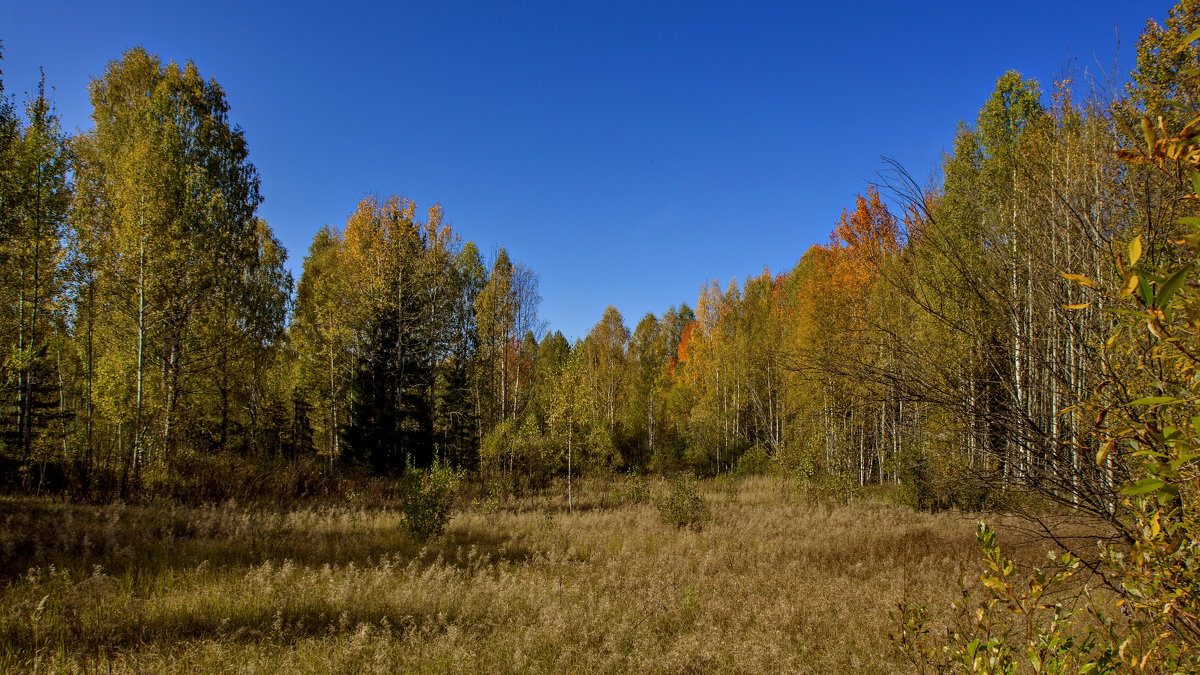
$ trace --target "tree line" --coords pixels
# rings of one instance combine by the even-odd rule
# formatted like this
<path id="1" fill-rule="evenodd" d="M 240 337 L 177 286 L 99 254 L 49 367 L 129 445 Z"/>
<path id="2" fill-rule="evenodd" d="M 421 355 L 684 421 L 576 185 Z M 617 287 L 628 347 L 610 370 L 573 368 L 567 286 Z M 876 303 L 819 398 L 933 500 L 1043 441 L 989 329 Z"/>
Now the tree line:
<path id="1" fill-rule="evenodd" d="M 1177 178 L 1113 152 L 1140 142 L 1144 116 L 1178 131 L 1197 113 L 1197 48 L 1185 38 L 1200 25 L 1196 3 L 1186 0 L 1142 33 L 1129 83 L 1109 89 L 1064 78 L 1048 88 L 1013 71 L 1002 75 L 973 123 L 961 125 L 936 181 L 919 182 L 894 165 L 835 221 L 828 243 L 812 246 L 791 270 L 702 286 L 696 301 L 641 317 L 633 327 L 611 306 L 584 338 L 572 342 L 539 321 L 538 277 L 501 247 L 490 257 L 449 227 L 440 206 L 424 209 L 400 196 L 365 198 L 342 226 L 318 230 L 294 285 L 282 246 L 256 210 L 263 198 L 242 130 L 231 123 L 223 90 L 191 64 L 165 63 L 140 48 L 127 51 L 90 84 L 93 128 L 76 136 L 65 134 L 40 84 L 22 109 L 7 95 L 0 100 L 0 476 L 11 490 L 63 490 L 94 497 L 203 493 L 213 476 L 272 475 L 300 465 L 317 474 L 395 475 L 443 461 L 516 491 L 579 472 L 748 472 L 772 469 L 831 486 L 902 485 L 920 506 L 979 506 L 1001 491 L 1027 489 L 1104 518 L 1126 477 L 1115 457 L 1097 465 L 1095 425 L 1072 411 L 1123 367 L 1099 348 L 1116 324 L 1112 312 L 1075 281 L 1118 278 L 1123 243 L 1140 236 L 1147 266 L 1180 263 L 1178 218 L 1195 214 Z"/>

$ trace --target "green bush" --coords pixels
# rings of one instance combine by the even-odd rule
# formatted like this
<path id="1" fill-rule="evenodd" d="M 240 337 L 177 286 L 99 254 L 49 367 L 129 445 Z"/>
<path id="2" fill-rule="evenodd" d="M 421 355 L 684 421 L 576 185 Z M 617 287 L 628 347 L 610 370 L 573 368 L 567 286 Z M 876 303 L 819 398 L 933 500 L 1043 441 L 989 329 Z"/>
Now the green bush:
<path id="1" fill-rule="evenodd" d="M 404 478 L 402 486 L 402 507 L 406 528 L 416 541 L 423 542 L 442 534 L 449 521 L 461 476 L 443 461 L 435 460 L 433 466 L 427 470 L 417 469 L 410 464 Z"/>
<path id="2" fill-rule="evenodd" d="M 922 456 L 915 456 L 900 465 L 900 480 L 905 503 L 909 506 L 920 511 L 933 512 L 944 510 L 949 507 L 944 497 L 937 491 L 932 478 L 929 458 Z"/>
<path id="3" fill-rule="evenodd" d="M 755 475 L 763 475 L 769 472 L 772 460 L 765 447 L 761 445 L 754 445 L 741 455 L 736 465 L 735 474 L 739 477 L 745 477 Z"/>
<path id="4" fill-rule="evenodd" d="M 662 520 L 668 524 L 681 528 L 685 527 L 698 530 L 712 520 L 711 510 L 698 489 L 695 478 L 685 474 L 681 474 L 672 480 L 670 488 L 657 504 Z"/>

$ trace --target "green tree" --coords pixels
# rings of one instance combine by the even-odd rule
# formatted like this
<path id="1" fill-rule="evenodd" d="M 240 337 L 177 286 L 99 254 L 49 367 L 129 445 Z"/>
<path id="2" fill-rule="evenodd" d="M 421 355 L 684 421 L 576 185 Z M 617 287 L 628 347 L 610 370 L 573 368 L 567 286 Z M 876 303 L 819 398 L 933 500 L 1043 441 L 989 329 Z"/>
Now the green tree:
<path id="1" fill-rule="evenodd" d="M 346 459 L 369 466 L 376 474 L 400 473 L 410 461 L 418 467 L 428 467 L 433 457 L 433 364 L 438 316 L 428 314 L 431 291 L 441 278 L 438 260 L 433 256 L 429 230 L 416 221 L 414 203 L 394 196 L 381 203 L 371 197 L 363 200 L 348 222 L 344 240 L 348 266 L 342 271 L 354 280 L 359 308 L 354 323 L 355 372 L 352 389 L 352 403 L 345 435 L 349 452 Z"/>
<path id="2" fill-rule="evenodd" d="M 296 307 L 289 330 L 290 342 L 296 352 L 296 381 L 297 395 L 311 411 L 317 449 L 332 464 L 340 455 L 340 428 L 348 419 L 349 384 L 353 358 L 350 348 L 351 315 L 353 304 L 351 283 L 343 269 L 341 234 L 327 226 L 320 229 L 314 237 L 304 261 L 302 275 L 297 287 Z"/>
<path id="3" fill-rule="evenodd" d="M 196 417 L 202 406 L 184 405 L 202 374 L 211 369 L 235 368 L 226 348 L 227 333 L 212 326 L 239 324 L 253 316 L 277 319 L 286 284 L 280 273 L 256 271 L 265 263 L 269 268 L 282 258 L 267 251 L 278 246 L 259 234 L 265 226 L 253 216 L 260 201 L 259 183 L 242 130 L 230 124 L 224 92 L 215 81 L 202 79 L 195 64 L 167 64 L 138 47 L 111 63 L 90 88 L 95 129 L 80 140 L 79 180 L 88 183 L 87 198 L 78 203 L 80 235 L 97 240 L 88 243 L 97 265 L 98 293 L 107 311 L 94 313 L 95 397 L 111 423 L 127 437 L 124 486 L 137 484 L 148 461 L 168 475 L 184 437 L 196 447 L 204 421 Z M 248 293 L 244 279 L 277 284 L 270 292 Z M 275 303 L 271 309 L 249 306 L 252 300 Z"/>
<path id="4" fill-rule="evenodd" d="M 1139 111 L 1152 120 L 1162 115 L 1170 129 L 1177 130 L 1189 122 L 1200 107 L 1200 96 L 1188 71 L 1200 67 L 1200 47 L 1190 38 L 1200 27 L 1200 3 L 1195 0 L 1183 0 L 1171 8 L 1163 25 L 1149 19 L 1136 44 L 1136 67 L 1132 73 L 1128 89 L 1135 111 Z"/>
<path id="5" fill-rule="evenodd" d="M 476 316 L 476 302 L 487 281 L 487 273 L 477 246 L 469 240 L 453 257 L 450 277 L 455 298 L 451 305 L 447 328 L 447 354 L 440 370 L 441 388 L 436 411 L 437 435 L 445 456 L 456 466 L 471 468 L 476 466 L 478 445 L 482 437 L 481 420 L 481 378 L 476 357 L 479 341 Z"/>
<path id="6" fill-rule="evenodd" d="M 606 445 L 615 450 L 622 430 L 620 425 L 623 399 L 628 375 L 627 351 L 630 337 L 629 329 L 625 326 L 620 312 L 614 306 L 609 306 L 600 320 L 590 331 L 582 346 L 582 353 L 588 372 L 586 385 L 592 388 L 594 431 L 598 438 L 603 438 Z"/>
<path id="7" fill-rule="evenodd" d="M 70 155 L 56 116 L 46 98 L 44 77 L 26 106 L 26 122 L 13 128 L 11 108 L 0 112 L 0 156 L 5 164 L 0 170 L 5 179 L 0 201 L 6 222 L 4 239 L 0 239 L 4 264 L 0 269 L 0 292 L 5 358 L 2 366 L 6 439 L 26 464 L 31 460 L 35 442 L 52 419 L 64 415 L 59 368 L 65 317 L 62 309 L 65 289 L 63 245 L 72 191 L 67 177 L 71 169 Z"/>
<path id="8" fill-rule="evenodd" d="M 514 287 L 515 268 L 505 249 L 500 248 L 484 287 L 475 298 L 475 309 L 481 391 L 479 413 L 483 416 L 485 429 L 490 429 L 494 425 L 511 417 L 510 396 L 510 352 L 515 334 L 517 297 Z"/>

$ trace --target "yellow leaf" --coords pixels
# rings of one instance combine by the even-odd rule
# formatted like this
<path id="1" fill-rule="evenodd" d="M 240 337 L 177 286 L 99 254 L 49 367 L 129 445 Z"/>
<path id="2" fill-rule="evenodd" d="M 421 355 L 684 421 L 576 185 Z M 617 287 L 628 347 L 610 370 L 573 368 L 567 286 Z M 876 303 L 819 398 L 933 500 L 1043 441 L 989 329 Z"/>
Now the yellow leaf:
<path id="1" fill-rule="evenodd" d="M 1140 151 L 1127 149 L 1120 149 L 1114 152 L 1118 157 L 1124 161 L 1132 163 L 1148 163 L 1144 154 Z"/>
<path id="2" fill-rule="evenodd" d="M 1084 303 L 1063 305 L 1063 309 L 1073 310 L 1077 310 L 1086 308 L 1092 305 L 1091 301 Z"/>
<path id="3" fill-rule="evenodd" d="M 1006 585 L 1000 579 L 993 577 L 984 577 L 981 582 L 986 586 L 998 592 L 1004 592 L 1006 589 Z"/>
<path id="4" fill-rule="evenodd" d="M 1094 287 L 1095 283 L 1089 278 L 1083 275 L 1068 273 L 1062 273 L 1062 276 L 1066 279 L 1078 283 L 1083 286 Z"/>
<path id="5" fill-rule="evenodd" d="M 1147 324 L 1148 330 L 1156 337 L 1160 339 L 1165 339 L 1165 334 L 1161 330 L 1157 323 L 1154 319 L 1148 319 Z"/>
<path id="6" fill-rule="evenodd" d="M 1139 163 L 1137 164 L 1149 163 L 1144 153 L 1138 150 L 1124 149 L 1118 149 L 1115 152 L 1119 159 L 1131 163 Z"/>
<path id="7" fill-rule="evenodd" d="M 1196 128 L 1200 125 L 1200 116 L 1197 116 L 1188 122 L 1184 127 L 1180 133 L 1180 137 L 1186 138 L 1192 136 L 1195 132 Z"/>
<path id="8" fill-rule="evenodd" d="M 1127 276 L 1126 280 L 1121 292 L 1121 297 L 1126 297 L 1132 294 L 1138 288 L 1138 278 L 1136 274 L 1131 271 Z"/>
<path id="9" fill-rule="evenodd" d="M 1096 462 L 1097 466 L 1102 466 L 1115 447 L 1115 439 L 1110 439 L 1103 444 L 1101 448 L 1097 453 L 1096 458 Z"/>
<path id="10" fill-rule="evenodd" d="M 1128 247 L 1130 260 L 1129 263 L 1131 266 L 1136 265 L 1142 254 L 1142 243 L 1141 243 L 1140 235 L 1134 237 L 1130 242 Z"/>
<path id="11" fill-rule="evenodd" d="M 1153 153 L 1155 144 L 1157 140 L 1157 136 L 1153 127 L 1151 120 L 1144 116 L 1141 120 L 1141 125 L 1148 152 Z"/>

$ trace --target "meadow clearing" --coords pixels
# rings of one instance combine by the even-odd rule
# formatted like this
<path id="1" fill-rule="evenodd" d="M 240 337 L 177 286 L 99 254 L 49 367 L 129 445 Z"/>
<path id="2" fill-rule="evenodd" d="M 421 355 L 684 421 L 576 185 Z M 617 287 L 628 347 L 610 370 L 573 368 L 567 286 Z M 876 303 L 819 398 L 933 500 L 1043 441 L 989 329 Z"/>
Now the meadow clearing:
<path id="1" fill-rule="evenodd" d="M 239 505 L 73 505 L 13 498 L 0 501 L 0 671 L 58 672 L 915 672 L 888 635 L 899 628 L 891 614 L 907 599 L 930 607 L 933 631 L 944 630 L 960 579 L 977 580 L 980 560 L 974 534 L 979 515 L 955 512 L 923 513 L 876 498 L 829 499 L 813 495 L 780 478 L 701 483 L 714 518 L 700 530 L 667 525 L 654 504 L 665 484 L 594 480 L 577 490 L 572 511 L 557 492 L 518 500 L 464 500 L 444 534 L 421 546 L 406 533 L 399 510 L 367 500 L 286 508 Z M 1009 553 L 1026 560 L 1044 559 L 1046 544 L 1001 524 L 1000 532 Z"/>

